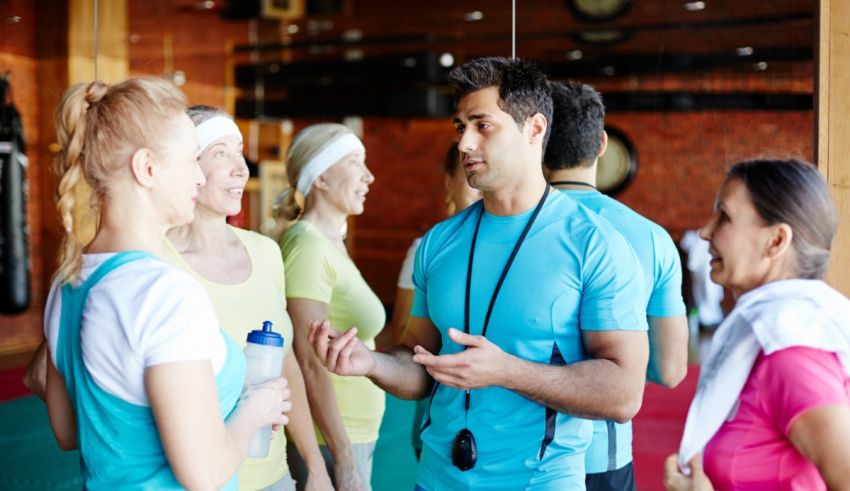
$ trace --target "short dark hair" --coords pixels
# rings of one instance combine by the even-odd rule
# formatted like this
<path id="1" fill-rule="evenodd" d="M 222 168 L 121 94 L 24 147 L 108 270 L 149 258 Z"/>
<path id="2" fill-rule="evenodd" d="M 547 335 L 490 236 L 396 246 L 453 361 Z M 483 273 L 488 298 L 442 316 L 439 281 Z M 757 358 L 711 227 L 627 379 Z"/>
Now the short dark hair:
<path id="1" fill-rule="evenodd" d="M 727 179 L 741 179 L 748 191 L 752 202 L 758 214 L 769 225 L 784 223 L 790 226 L 793 232 L 792 242 L 797 254 L 797 273 L 799 278 L 820 279 L 824 277 L 827 269 L 830 248 L 837 226 L 837 214 L 825 181 L 813 164 L 794 159 L 760 159 L 737 163 L 727 172 Z"/>
<path id="2" fill-rule="evenodd" d="M 471 60 L 453 69 L 448 76 L 448 81 L 456 91 L 459 98 L 476 91 L 490 87 L 497 87 L 499 91 L 499 107 L 511 116 L 520 128 L 524 126 L 526 119 L 537 113 L 543 114 L 547 121 L 547 127 L 543 142 L 543 148 L 545 149 L 549 136 L 552 119 L 552 100 L 546 75 L 533 63 L 526 60 L 501 57 L 485 57 Z"/>
<path id="3" fill-rule="evenodd" d="M 553 120 L 551 124 L 551 133 L 544 157 L 544 165 L 552 170 L 573 168 L 592 165 L 599 153 L 604 125 L 605 109 L 601 95 L 591 86 L 573 81 L 562 82 L 551 82 L 551 88 L 553 103 Z"/>

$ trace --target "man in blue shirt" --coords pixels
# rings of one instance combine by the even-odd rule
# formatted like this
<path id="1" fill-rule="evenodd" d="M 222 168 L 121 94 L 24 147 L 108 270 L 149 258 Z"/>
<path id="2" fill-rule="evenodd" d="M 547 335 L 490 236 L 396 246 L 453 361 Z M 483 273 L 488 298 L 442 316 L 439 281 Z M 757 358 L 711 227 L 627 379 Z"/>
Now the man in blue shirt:
<path id="1" fill-rule="evenodd" d="M 574 82 L 560 83 L 552 82 L 552 90 L 554 119 L 544 161 L 550 184 L 610 222 L 626 239 L 639 258 L 644 272 L 646 293 L 643 306 L 649 323 L 650 359 L 646 379 L 673 388 L 685 377 L 687 369 L 687 324 L 681 288 L 681 266 L 679 254 L 671 238 L 663 228 L 640 215 L 618 201 L 601 193 L 595 188 L 597 163 L 607 146 L 607 135 L 603 128 L 605 111 L 601 96 L 590 86 Z M 593 491 L 634 489 L 631 447 L 632 436 L 631 423 L 619 424 L 612 421 L 594 421 L 593 441 L 586 455 L 587 489 Z"/>
<path id="2" fill-rule="evenodd" d="M 415 302 L 402 344 L 382 353 L 372 352 L 356 339 L 355 327 L 344 333 L 332 331 L 327 322 L 312 323 L 309 340 L 328 369 L 340 375 L 364 375 L 399 398 L 431 398 L 422 426 L 423 447 L 416 487 L 423 490 L 584 490 L 584 455 L 593 427 L 588 417 L 629 421 L 641 403 L 647 355 L 646 319 L 642 308 L 631 299 L 644 296 L 640 265 L 625 240 L 610 224 L 547 185 L 542 172 L 542 157 L 551 118 L 551 98 L 547 78 L 528 61 L 481 57 L 453 70 L 449 79 L 460 95 L 454 123 L 469 185 L 482 191 L 484 199 L 429 230 L 419 246 L 414 267 Z"/>

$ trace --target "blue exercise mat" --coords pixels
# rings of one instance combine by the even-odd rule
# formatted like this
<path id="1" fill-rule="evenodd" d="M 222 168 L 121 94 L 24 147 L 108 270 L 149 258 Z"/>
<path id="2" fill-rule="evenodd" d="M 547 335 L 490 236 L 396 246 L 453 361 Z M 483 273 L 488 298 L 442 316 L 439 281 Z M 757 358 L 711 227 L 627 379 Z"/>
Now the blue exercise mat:
<path id="1" fill-rule="evenodd" d="M 38 490 L 42 491 L 81 490 L 83 485 L 80 469 L 79 451 L 64 451 L 59 448 L 49 425 L 46 405 L 35 396 L 28 396 L 0 403 L 0 456 L 0 489 L 9 490 Z"/>
<path id="2" fill-rule="evenodd" d="M 0 489 L 17 490 L 61 491 L 82 489 L 83 484 L 80 472 L 79 451 L 63 451 L 58 447 L 49 424 L 46 405 L 34 395 L 0 403 L 0 464 Z M 375 491 L 413 490 L 415 483 L 417 462 L 414 454 L 411 438 L 416 401 L 406 401 L 387 395 L 385 414 L 376 446 L 373 465 L 372 484 Z"/>
<path id="3" fill-rule="evenodd" d="M 415 485 L 418 465 L 413 448 L 412 439 L 412 432 L 416 401 L 402 400 L 388 394 L 386 394 L 386 408 L 375 449 L 372 471 L 372 486 L 374 491 L 386 491 L 413 490 Z"/>

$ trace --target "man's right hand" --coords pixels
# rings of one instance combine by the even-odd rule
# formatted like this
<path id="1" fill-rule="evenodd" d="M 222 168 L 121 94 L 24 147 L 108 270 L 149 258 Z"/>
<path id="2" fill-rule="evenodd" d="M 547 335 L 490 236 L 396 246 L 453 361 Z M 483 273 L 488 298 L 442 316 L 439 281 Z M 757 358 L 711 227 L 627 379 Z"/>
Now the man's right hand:
<path id="1" fill-rule="evenodd" d="M 369 376 L 375 369 L 376 361 L 371 350 L 364 345 L 356 336 L 358 328 L 352 327 L 343 334 L 331 328 L 328 320 L 310 322 L 308 333 L 308 341 L 313 347 L 322 364 L 330 371 L 338 375 L 349 376 Z"/>

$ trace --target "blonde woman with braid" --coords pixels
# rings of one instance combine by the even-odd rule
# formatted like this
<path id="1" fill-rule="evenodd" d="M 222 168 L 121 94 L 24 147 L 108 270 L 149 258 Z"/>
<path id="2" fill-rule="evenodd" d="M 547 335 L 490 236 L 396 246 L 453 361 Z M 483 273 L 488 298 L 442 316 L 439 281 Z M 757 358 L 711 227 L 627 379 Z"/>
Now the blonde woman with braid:
<path id="1" fill-rule="evenodd" d="M 244 459 L 252 433 L 261 426 L 285 424 L 289 401 L 284 378 L 244 388 L 245 360 L 235 343 L 220 331 L 210 299 L 195 279 L 159 260 L 165 231 L 193 220 L 196 196 L 205 179 L 198 165 L 198 144 L 193 124 L 185 113 L 184 95 L 161 79 L 136 78 L 112 86 L 96 83 L 75 85 L 66 92 L 57 111 L 59 191 L 58 209 L 66 231 L 61 252 L 61 264 L 50 291 L 45 314 L 45 333 L 48 347 L 46 393 L 50 424 L 61 449 L 80 448 L 84 488 L 92 490 L 117 488 L 150 489 L 236 489 L 235 472 Z M 73 231 L 76 186 L 83 180 L 91 187 L 96 230 L 93 240 L 84 247 Z"/>
<path id="2" fill-rule="evenodd" d="M 374 338 L 383 328 L 386 318 L 382 303 L 365 281 L 349 256 L 343 240 L 343 229 L 349 216 L 364 212 L 365 197 L 374 178 L 365 163 L 365 150 L 360 140 L 346 127 L 338 124 L 318 124 L 303 129 L 294 139 L 287 153 L 287 175 L 291 189 L 305 197 L 303 214 L 296 203 L 294 191 L 289 193 L 280 211 L 284 218 L 297 221 L 284 232 L 281 242 L 286 278 L 287 309 L 292 320 L 295 338 L 294 350 L 303 371 L 314 419 L 319 430 L 321 448 L 338 490 L 369 490 L 373 454 L 384 409 L 384 392 L 365 377 L 344 378 L 327 372 L 307 341 L 308 325 L 312 320 L 327 319 L 336 329 L 345 330 L 356 325 L 359 339 L 374 349 Z M 299 472 L 297 463 L 290 459 L 293 474 Z"/>

